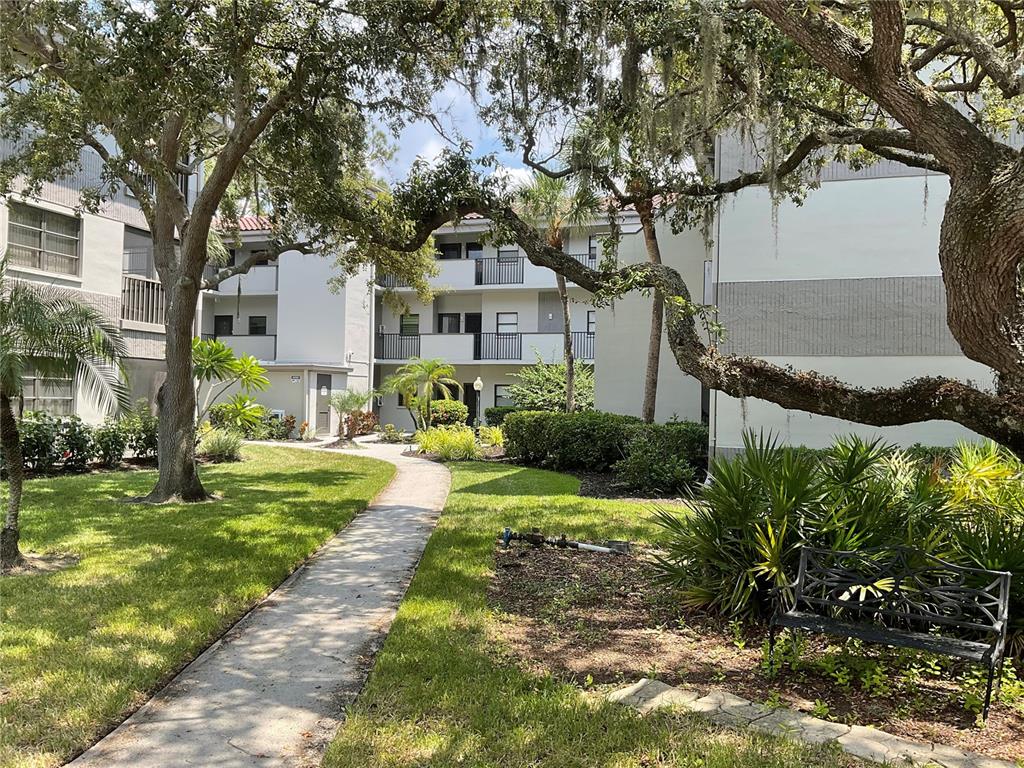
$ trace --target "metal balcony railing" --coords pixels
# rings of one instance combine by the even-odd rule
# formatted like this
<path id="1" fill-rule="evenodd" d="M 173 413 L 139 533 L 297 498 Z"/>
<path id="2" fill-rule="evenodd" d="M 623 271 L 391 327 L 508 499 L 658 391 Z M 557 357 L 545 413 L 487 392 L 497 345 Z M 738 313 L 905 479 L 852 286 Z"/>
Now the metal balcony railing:
<path id="1" fill-rule="evenodd" d="M 394 289 L 395 288 L 410 287 L 411 285 L 409 281 L 387 273 L 379 273 L 376 278 L 377 285 L 386 288 Z"/>
<path id="2" fill-rule="evenodd" d="M 584 253 L 580 254 L 567 254 L 572 258 L 585 266 L 593 269 L 596 268 L 598 261 L 596 253 Z"/>
<path id="3" fill-rule="evenodd" d="M 165 293 L 160 281 L 125 273 L 122 277 L 122 292 L 121 315 L 122 321 L 126 321 L 156 325 L 163 325 L 165 321 Z"/>
<path id="4" fill-rule="evenodd" d="M 378 333 L 376 338 L 375 353 L 376 358 L 384 360 L 401 360 L 420 356 L 420 335 L 414 335 L 395 333 Z"/>
<path id="5" fill-rule="evenodd" d="M 595 332 L 575 331 L 572 334 L 573 355 L 578 360 L 593 360 L 595 355 Z"/>
<path id="6" fill-rule="evenodd" d="M 475 259 L 475 285 L 524 284 L 524 257 L 520 256 L 515 258 L 506 258 L 496 257 Z"/>
<path id="7" fill-rule="evenodd" d="M 474 337 L 473 353 L 475 360 L 522 360 L 522 333 L 476 333 Z"/>

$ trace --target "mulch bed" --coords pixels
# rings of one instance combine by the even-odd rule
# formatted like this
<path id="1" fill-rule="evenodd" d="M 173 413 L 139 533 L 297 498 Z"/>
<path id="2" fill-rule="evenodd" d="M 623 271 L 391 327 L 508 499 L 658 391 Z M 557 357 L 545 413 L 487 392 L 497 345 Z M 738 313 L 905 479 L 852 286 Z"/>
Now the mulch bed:
<path id="1" fill-rule="evenodd" d="M 517 545 L 496 551 L 496 570 L 489 592 L 489 603 L 498 610 L 497 639 L 531 669 L 555 674 L 583 685 L 633 682 L 642 677 L 655 677 L 670 684 L 683 684 L 704 694 L 718 688 L 759 702 L 770 700 L 808 712 L 827 704 L 829 720 L 873 726 L 912 739 L 935 742 L 1004 759 L 1024 761 L 1024 701 L 994 704 L 985 728 L 976 727 L 975 716 L 963 707 L 960 685 L 947 674 L 922 676 L 914 694 L 904 688 L 899 672 L 889 666 L 890 694 L 869 696 L 857 682 L 846 688 L 807 664 L 827 651 L 827 640 L 807 634 L 800 671 L 786 670 L 771 680 L 761 668 L 765 629 L 729 622 L 704 612 L 683 610 L 668 590 L 650 586 L 654 570 L 649 554 L 643 551 L 627 557 Z M 884 648 L 865 646 L 865 653 L 884 662 L 888 652 Z"/>

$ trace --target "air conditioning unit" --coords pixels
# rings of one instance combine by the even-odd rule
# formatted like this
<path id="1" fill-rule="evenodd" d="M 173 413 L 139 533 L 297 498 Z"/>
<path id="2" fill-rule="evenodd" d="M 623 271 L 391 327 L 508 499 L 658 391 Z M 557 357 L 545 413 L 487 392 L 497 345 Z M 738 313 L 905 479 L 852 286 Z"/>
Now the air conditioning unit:
<path id="1" fill-rule="evenodd" d="M 274 418 L 278 420 L 283 420 L 286 414 L 285 410 L 281 409 L 270 409 L 270 415 Z"/>

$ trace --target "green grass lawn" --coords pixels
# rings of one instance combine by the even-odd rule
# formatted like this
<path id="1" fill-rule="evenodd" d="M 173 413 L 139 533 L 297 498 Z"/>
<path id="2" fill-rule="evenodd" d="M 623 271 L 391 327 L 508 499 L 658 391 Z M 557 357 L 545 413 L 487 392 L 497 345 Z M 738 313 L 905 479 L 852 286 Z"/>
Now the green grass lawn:
<path id="1" fill-rule="evenodd" d="M 0 766 L 54 766 L 84 748 L 141 703 L 362 509 L 394 474 L 392 465 L 364 458 L 304 450 L 252 446 L 244 448 L 244 462 L 206 467 L 202 475 L 207 488 L 224 499 L 204 504 L 153 506 L 119 503 L 120 499 L 147 492 L 156 478 L 153 471 L 108 473 L 27 481 L 23 515 L 23 548 L 40 552 L 69 552 L 82 556 L 79 565 L 56 573 L 3 577 L 0 586 Z"/>
<path id="2" fill-rule="evenodd" d="M 487 609 L 485 595 L 493 566 L 493 549 L 498 531 L 507 525 L 521 530 L 535 525 L 552 534 L 562 533 L 587 539 L 625 538 L 651 542 L 656 535 L 648 505 L 577 497 L 578 481 L 563 475 L 499 464 L 453 464 L 453 491 L 365 689 L 328 752 L 324 768 L 363 768 L 367 766 L 497 766 L 608 767 L 684 766 L 688 768 L 767 768 L 771 766 L 846 766 L 856 762 L 832 749 L 812 749 L 763 735 L 719 729 L 698 718 L 680 713 L 659 713 L 642 720 L 621 706 L 608 704 L 556 679 L 528 674 L 488 642 L 488 623 L 497 620 Z"/>

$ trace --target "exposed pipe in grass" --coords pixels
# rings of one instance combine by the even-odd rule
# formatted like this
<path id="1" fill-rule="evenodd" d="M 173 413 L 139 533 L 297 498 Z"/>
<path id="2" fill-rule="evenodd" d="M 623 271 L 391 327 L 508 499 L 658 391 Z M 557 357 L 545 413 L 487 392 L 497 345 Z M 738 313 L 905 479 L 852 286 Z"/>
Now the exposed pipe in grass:
<path id="1" fill-rule="evenodd" d="M 528 532 L 517 532 L 506 526 L 498 537 L 502 547 L 507 549 L 512 541 L 522 541 L 530 544 L 536 548 L 546 545 L 564 549 L 574 549 L 598 553 L 620 555 L 630 553 L 630 542 L 619 540 L 609 540 L 603 546 L 589 543 L 576 541 L 567 539 L 564 533 L 558 538 L 544 536 L 537 527 Z"/>

